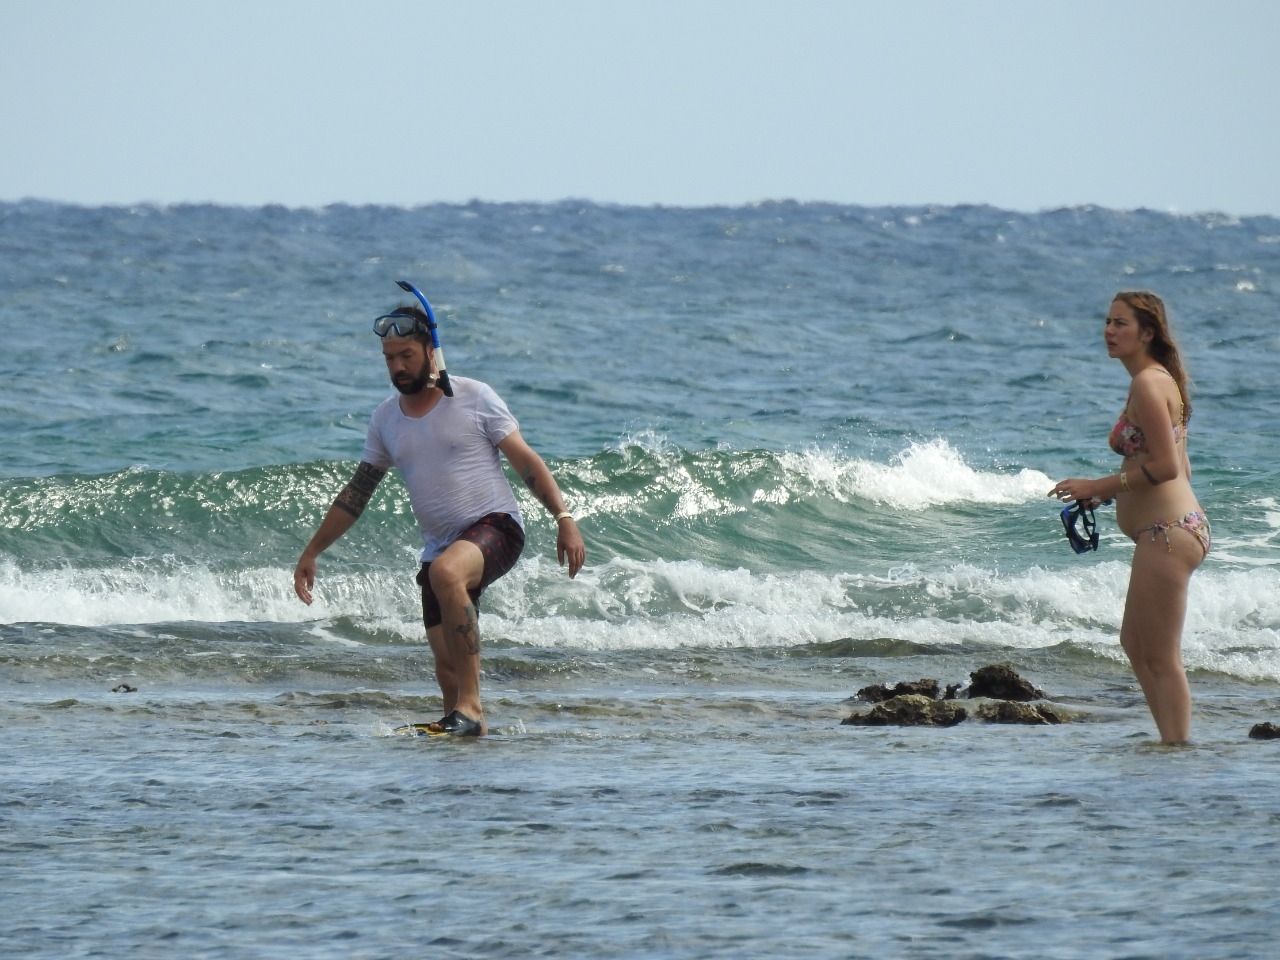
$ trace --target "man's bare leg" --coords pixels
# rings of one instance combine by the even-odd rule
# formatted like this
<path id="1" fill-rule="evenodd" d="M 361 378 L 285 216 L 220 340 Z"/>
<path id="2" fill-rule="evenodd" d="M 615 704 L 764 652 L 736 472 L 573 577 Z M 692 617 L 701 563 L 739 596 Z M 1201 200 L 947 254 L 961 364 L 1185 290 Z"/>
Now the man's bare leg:
<path id="1" fill-rule="evenodd" d="M 467 591 L 477 588 L 483 575 L 484 557 L 479 547 L 468 541 L 457 541 L 432 561 L 429 572 L 430 584 L 441 607 L 442 625 L 427 633 L 436 657 L 437 675 L 445 701 L 446 715 L 456 711 L 479 724 L 481 735 L 487 732 L 480 696 L 480 637 L 477 610 Z M 430 638 L 438 629 L 438 642 Z"/>

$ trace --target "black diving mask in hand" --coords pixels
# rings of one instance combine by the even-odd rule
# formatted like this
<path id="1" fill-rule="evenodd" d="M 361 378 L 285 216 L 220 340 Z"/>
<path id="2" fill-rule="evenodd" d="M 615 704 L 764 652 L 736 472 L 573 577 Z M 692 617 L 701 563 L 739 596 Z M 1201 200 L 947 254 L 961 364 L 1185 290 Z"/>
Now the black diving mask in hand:
<path id="1" fill-rule="evenodd" d="M 1092 550 L 1097 550 L 1099 542 L 1095 513 L 1090 501 L 1078 501 L 1073 504 L 1062 508 L 1060 515 L 1068 541 L 1075 553 L 1082 554 Z"/>

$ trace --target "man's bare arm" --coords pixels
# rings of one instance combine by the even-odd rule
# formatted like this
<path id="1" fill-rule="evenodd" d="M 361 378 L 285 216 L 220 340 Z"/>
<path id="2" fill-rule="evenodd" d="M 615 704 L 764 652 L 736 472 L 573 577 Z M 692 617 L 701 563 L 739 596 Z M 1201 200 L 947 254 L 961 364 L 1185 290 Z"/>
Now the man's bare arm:
<path id="1" fill-rule="evenodd" d="M 304 603 L 311 604 L 319 554 L 329 547 L 351 528 L 364 510 L 386 471 L 362 461 L 352 478 L 334 500 L 320 526 L 302 553 L 295 569 L 294 580 L 295 592 Z"/>
<path id="2" fill-rule="evenodd" d="M 363 512 L 386 471 L 362 461 L 352 478 L 335 499 L 333 505 L 349 513 L 357 519 Z"/>

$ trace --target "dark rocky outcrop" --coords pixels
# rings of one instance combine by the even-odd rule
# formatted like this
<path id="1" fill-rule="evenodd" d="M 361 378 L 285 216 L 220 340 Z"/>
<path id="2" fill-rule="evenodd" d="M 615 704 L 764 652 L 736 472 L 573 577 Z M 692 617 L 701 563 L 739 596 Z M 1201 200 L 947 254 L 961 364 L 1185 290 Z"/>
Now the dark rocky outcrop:
<path id="1" fill-rule="evenodd" d="M 977 711 L 978 719 L 993 723 L 1039 725 L 1069 723 L 1070 715 L 1048 704 L 1033 704 L 1003 700 L 979 704 Z"/>
<path id="2" fill-rule="evenodd" d="M 1046 694 L 1022 678 L 1009 665 L 988 665 L 970 673 L 971 681 L 967 694 L 968 698 L 987 698 L 995 700 L 1026 702 L 1045 698 Z"/>
<path id="3" fill-rule="evenodd" d="M 942 686 L 936 678 L 867 686 L 857 692 L 856 699 L 876 704 L 870 711 L 851 715 L 841 722 L 845 725 L 876 726 L 952 726 L 968 718 L 967 710 L 954 700 L 964 688 L 959 684 L 949 684 L 941 694 Z M 1045 698 L 1046 694 L 1021 677 L 1009 665 L 987 665 L 972 672 L 966 694 L 970 698 L 981 698 L 992 701 L 977 706 L 977 717 L 987 722 L 1010 724 L 1044 725 L 1066 723 L 1076 718 L 1073 714 L 1052 705 L 1029 703 Z"/>
<path id="4" fill-rule="evenodd" d="M 921 680 L 895 683 L 892 687 L 880 684 L 873 685 L 860 689 L 856 695 L 858 699 L 868 702 L 879 703 L 899 696 L 911 694 L 920 695 L 933 699 L 938 699 L 940 686 L 939 681 L 935 679 L 921 679 Z"/>
<path id="5" fill-rule="evenodd" d="M 1280 726 L 1270 722 L 1262 722 L 1254 725 L 1249 732 L 1249 737 L 1255 739 L 1280 739 Z"/>
<path id="6" fill-rule="evenodd" d="M 866 714 L 854 714 L 841 722 L 845 725 L 878 726 L 953 726 L 965 720 L 968 713 L 962 705 L 953 701 L 940 700 L 919 694 L 909 693 L 893 697 L 877 704 Z"/>

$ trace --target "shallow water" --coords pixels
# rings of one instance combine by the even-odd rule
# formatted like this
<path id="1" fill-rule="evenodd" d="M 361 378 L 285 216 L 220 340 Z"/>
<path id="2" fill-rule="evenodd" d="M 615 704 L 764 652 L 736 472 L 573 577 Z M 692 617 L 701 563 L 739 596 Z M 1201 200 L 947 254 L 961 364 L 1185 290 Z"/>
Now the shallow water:
<path id="1" fill-rule="evenodd" d="M 1280 806 L 1274 796 L 1274 748 L 1240 736 L 1241 713 L 1277 707 L 1277 691 L 1202 709 L 1196 747 L 1164 749 L 1138 729 L 1136 695 L 1119 670 L 1101 678 L 1102 694 L 1060 701 L 1091 721 L 1036 729 L 968 722 L 946 730 L 841 727 L 846 687 L 823 668 L 785 690 L 666 678 L 589 688 L 559 680 L 489 688 L 489 710 L 508 720 L 486 741 L 391 736 L 390 726 L 429 707 L 413 694 L 366 691 L 313 693 L 204 689 L 49 700 L 30 696 L 6 709 L 5 892 L 14 951 L 86 957 L 111 944 L 137 955 L 381 956 L 647 955 L 1186 957 L 1265 956 L 1273 937 Z"/>
<path id="2" fill-rule="evenodd" d="M 1280 221 L 1080 209 L 1026 215 L 984 208 L 875 209 L 791 204 L 704 210 L 547 205 L 329 209 L 85 208 L 0 203 L 2 395 L 0 413 L 0 799 L 4 953 L 44 956 L 292 956 L 1270 957 L 1277 930 L 1276 744 L 1247 738 L 1254 722 L 1280 719 L 1280 455 L 1272 436 Z M 476 743 L 393 736 L 395 725 L 440 715 L 413 588 L 416 529 L 392 477 L 353 531 L 322 558 L 316 606 L 303 608 L 290 589 L 294 560 L 358 457 L 369 412 L 389 390 L 367 322 L 395 303 L 402 275 L 433 297 L 452 370 L 493 383 L 560 480 L 588 541 L 589 566 L 571 583 L 555 565 L 553 532 L 530 499 L 526 554 L 483 598 L 485 708 L 494 736 Z M 1117 644 L 1130 548 L 1104 509 L 1097 554 L 1070 554 L 1047 490 L 1058 477 L 1111 471 L 1105 436 L 1124 396 L 1124 372 L 1100 350 L 1100 321 L 1114 289 L 1153 286 L 1169 300 L 1196 385 L 1190 437 L 1196 489 L 1214 524 L 1215 550 L 1193 581 L 1184 645 L 1196 706 L 1191 748 L 1163 748 Z M 1008 662 L 1077 719 L 1059 727 L 1007 727 L 970 720 L 946 730 L 843 727 L 862 686 L 928 677 L 962 684 L 979 665 Z"/>

